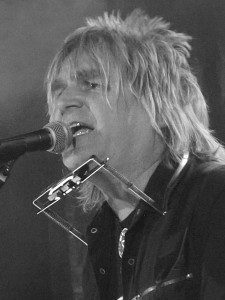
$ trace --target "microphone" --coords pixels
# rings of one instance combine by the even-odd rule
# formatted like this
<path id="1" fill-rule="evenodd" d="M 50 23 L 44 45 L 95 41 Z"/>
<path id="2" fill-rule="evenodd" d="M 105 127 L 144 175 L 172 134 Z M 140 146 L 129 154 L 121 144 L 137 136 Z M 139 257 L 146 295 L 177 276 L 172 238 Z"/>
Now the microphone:
<path id="1" fill-rule="evenodd" d="M 0 139 L 0 162 L 6 162 L 17 159 L 20 156 L 26 152 L 41 151 L 49 151 L 58 154 L 62 153 L 72 142 L 72 133 L 70 129 L 66 124 L 59 122 L 53 122 L 47 124 L 40 130 L 25 134 L 9 138 L 4 139 Z"/>

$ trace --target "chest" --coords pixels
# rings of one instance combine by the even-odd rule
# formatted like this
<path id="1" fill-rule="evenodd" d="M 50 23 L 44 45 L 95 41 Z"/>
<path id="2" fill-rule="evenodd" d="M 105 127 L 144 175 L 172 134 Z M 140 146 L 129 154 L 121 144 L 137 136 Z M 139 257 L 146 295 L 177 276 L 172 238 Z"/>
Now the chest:
<path id="1" fill-rule="evenodd" d="M 124 232 L 122 232 L 116 223 L 108 220 L 107 227 L 99 227 L 98 229 L 94 227 L 89 227 L 89 253 L 98 285 L 103 294 L 109 289 L 110 277 L 112 274 L 112 265 L 116 260 L 116 254 L 120 249 L 122 242 L 123 250 L 123 254 L 121 260 L 121 270 L 124 292 L 124 299 L 132 299 L 137 295 L 148 293 L 144 299 L 165 299 L 165 293 L 168 294 L 175 288 L 180 290 L 182 294 L 179 294 L 180 299 L 185 299 L 183 295 L 187 289 L 180 288 L 182 285 L 189 286 L 188 290 L 193 291 L 190 287 L 192 280 L 193 273 L 192 264 L 196 267 L 191 249 L 191 235 L 190 230 L 191 214 L 178 213 L 177 209 L 172 209 L 164 216 L 148 211 L 143 212 L 130 229 Z M 163 292 L 164 294 L 163 298 L 153 298 Z M 107 299 L 105 295 L 101 299 Z"/>

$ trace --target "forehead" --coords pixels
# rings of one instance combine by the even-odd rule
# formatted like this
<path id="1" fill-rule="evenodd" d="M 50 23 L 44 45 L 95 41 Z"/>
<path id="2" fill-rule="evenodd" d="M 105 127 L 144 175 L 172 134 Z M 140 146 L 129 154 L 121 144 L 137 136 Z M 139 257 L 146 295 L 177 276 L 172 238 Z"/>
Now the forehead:
<path id="1" fill-rule="evenodd" d="M 110 61 L 106 61 L 103 56 L 101 57 L 94 57 L 91 55 L 84 53 L 81 55 L 71 55 L 65 58 L 58 66 L 53 74 L 52 79 L 50 83 L 49 90 L 50 94 L 62 89 L 63 88 L 76 81 L 80 82 L 84 81 L 99 80 L 101 81 L 102 87 L 105 92 L 110 88 L 114 87 L 118 93 L 121 79 L 119 75 L 118 68 Z"/>
<path id="2" fill-rule="evenodd" d="M 66 58 L 56 66 L 55 70 L 52 74 L 51 79 L 49 83 L 50 93 L 54 93 L 55 91 L 59 90 L 76 81 L 99 79 L 103 81 L 108 81 L 108 78 L 105 78 L 102 76 L 103 72 L 95 61 L 90 57 L 86 54 L 75 58 L 71 55 Z"/>
<path id="3" fill-rule="evenodd" d="M 92 58 L 85 54 L 83 55 L 75 58 L 72 56 L 67 57 L 62 63 L 58 73 L 56 77 L 61 77 L 63 80 L 63 78 L 67 80 L 73 80 L 79 77 L 100 77 L 102 73 L 102 71 L 100 67 Z"/>

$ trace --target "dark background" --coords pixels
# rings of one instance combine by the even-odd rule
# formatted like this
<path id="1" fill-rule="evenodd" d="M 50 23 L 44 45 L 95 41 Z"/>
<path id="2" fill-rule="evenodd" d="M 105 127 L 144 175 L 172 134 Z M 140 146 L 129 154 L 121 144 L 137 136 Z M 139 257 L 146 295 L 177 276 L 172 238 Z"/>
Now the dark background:
<path id="1" fill-rule="evenodd" d="M 225 70 L 225 0 L 141 0 L 136 1 L 128 0 L 26 0 L 0 0 L 0 138 L 8 137 L 38 129 L 48 122 L 46 114 L 46 97 L 43 85 L 43 80 L 48 66 L 53 56 L 67 34 L 76 28 L 82 25 L 86 16 L 97 16 L 106 10 L 110 11 L 120 9 L 123 15 L 137 7 L 142 8 L 152 16 L 163 16 L 167 21 L 171 22 L 172 28 L 193 36 L 191 64 L 198 77 L 210 109 L 211 127 L 219 139 L 225 142 Z M 41 191 L 55 180 L 62 177 L 60 157 L 47 153 L 39 153 L 26 154 L 15 163 L 9 179 L 0 192 L 0 300 L 51 300 L 62 299 L 67 300 L 82 299 L 81 292 L 81 276 L 83 259 L 86 251 L 85 246 L 70 236 L 59 227 L 42 215 L 36 215 L 37 211 L 32 204 L 33 199 L 38 196 Z M 70 199 L 59 208 L 65 216 L 83 232 L 91 216 L 83 216 L 74 199 Z"/>

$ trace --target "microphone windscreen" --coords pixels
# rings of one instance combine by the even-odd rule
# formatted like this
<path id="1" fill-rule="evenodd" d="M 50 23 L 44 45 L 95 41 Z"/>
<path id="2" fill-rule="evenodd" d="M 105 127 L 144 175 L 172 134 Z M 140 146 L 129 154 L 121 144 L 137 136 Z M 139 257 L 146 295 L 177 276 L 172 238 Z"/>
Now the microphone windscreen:
<path id="1" fill-rule="evenodd" d="M 69 127 L 65 124 L 61 122 L 52 122 L 47 124 L 43 127 L 49 131 L 53 140 L 52 142 L 52 146 L 48 151 L 58 154 L 62 153 L 72 142 L 72 133 Z"/>

